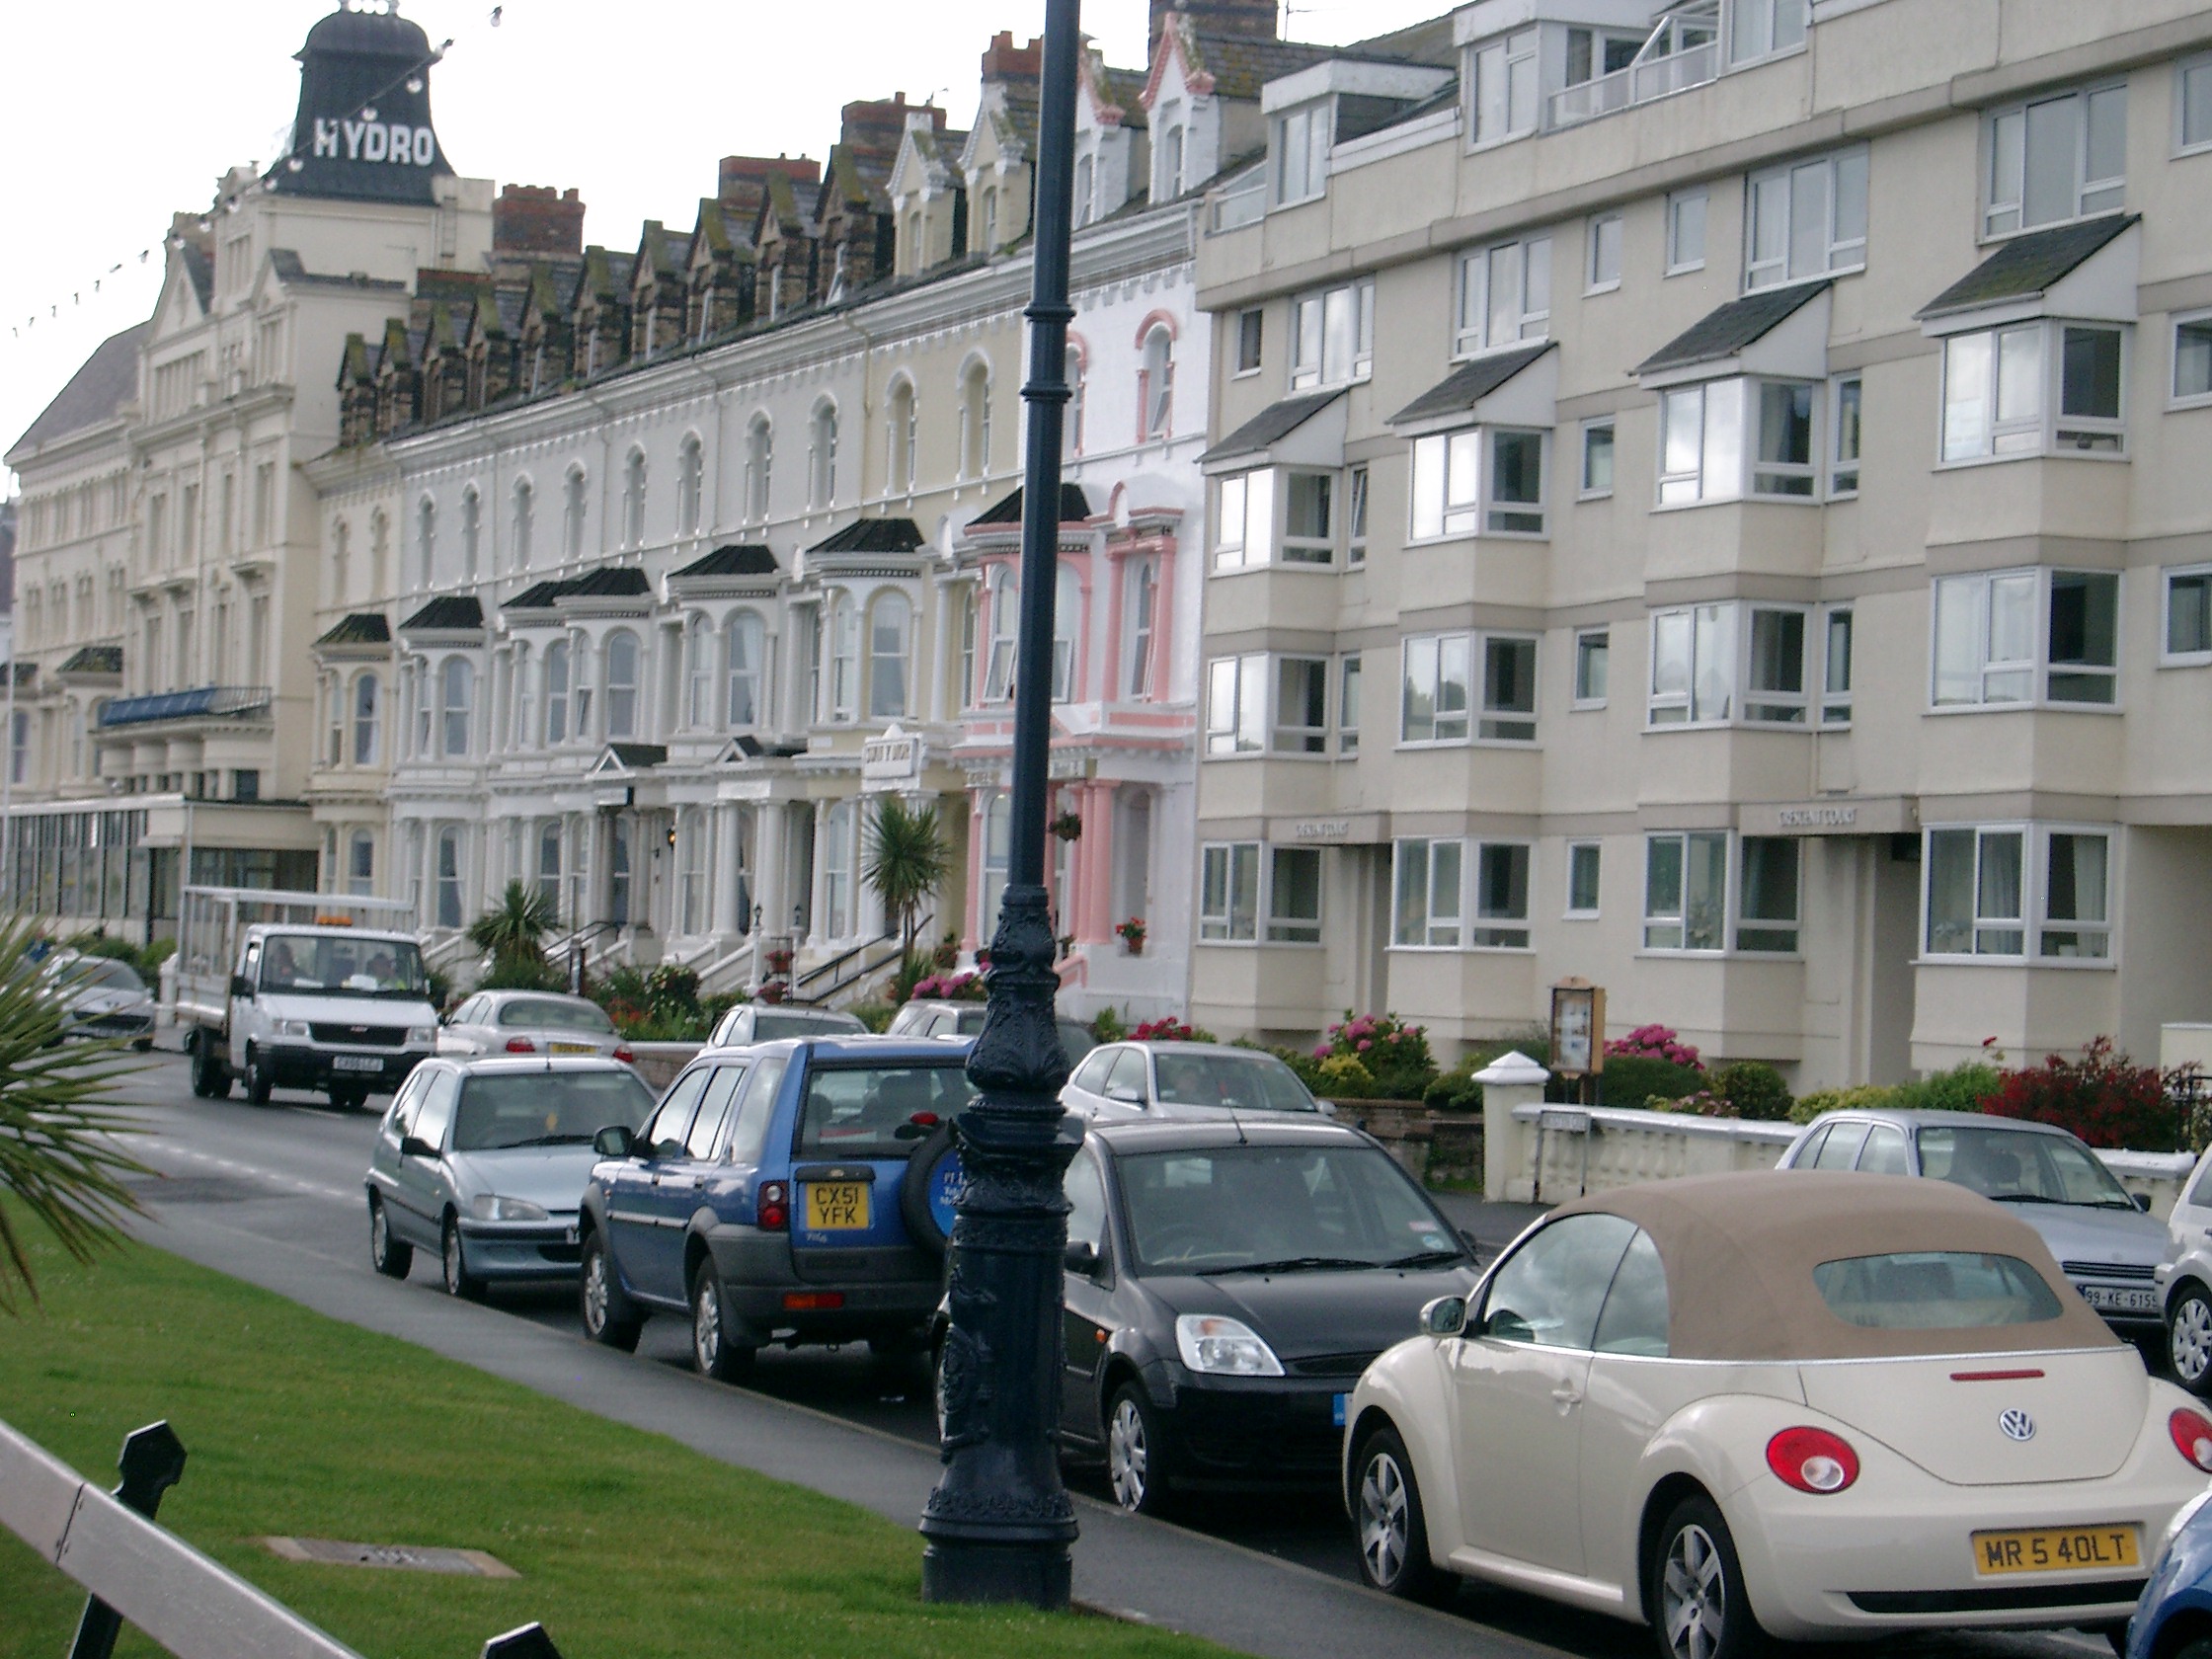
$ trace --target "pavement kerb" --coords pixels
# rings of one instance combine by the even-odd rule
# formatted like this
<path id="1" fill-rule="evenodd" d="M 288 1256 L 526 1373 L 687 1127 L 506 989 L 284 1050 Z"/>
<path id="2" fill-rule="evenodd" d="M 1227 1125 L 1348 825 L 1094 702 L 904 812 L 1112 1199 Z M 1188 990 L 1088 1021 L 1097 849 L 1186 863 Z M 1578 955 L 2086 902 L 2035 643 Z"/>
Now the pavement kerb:
<path id="1" fill-rule="evenodd" d="M 340 1320 L 390 1335 L 596 1414 L 674 1439 L 697 1453 L 858 1505 L 903 1525 L 913 1525 L 939 1462 L 933 1449 L 885 1430 L 612 1351 L 494 1307 L 465 1304 L 366 1273 L 337 1277 L 309 1272 L 262 1237 L 181 1205 L 134 1229 L 146 1241 Z M 1075 1494 L 1083 1532 L 1075 1547 L 1075 1598 L 1086 1613 L 1197 1635 L 1263 1659 L 1343 1659 L 1344 1655 L 1386 1650 L 1395 1659 L 1566 1659 L 1564 1651 L 1328 1576 L 1309 1567 Z M 880 1448 L 885 1457 L 851 1457 L 861 1446 Z M 826 1454 L 810 1462 L 803 1444 Z"/>

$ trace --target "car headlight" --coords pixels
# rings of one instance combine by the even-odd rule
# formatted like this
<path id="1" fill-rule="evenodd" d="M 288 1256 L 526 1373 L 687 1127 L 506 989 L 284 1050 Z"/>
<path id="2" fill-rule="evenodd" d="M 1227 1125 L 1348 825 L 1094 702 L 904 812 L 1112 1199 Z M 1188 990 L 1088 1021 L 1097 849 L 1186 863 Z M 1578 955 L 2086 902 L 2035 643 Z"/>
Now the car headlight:
<path id="1" fill-rule="evenodd" d="M 1182 1364 L 1195 1373 L 1259 1377 L 1281 1377 L 1284 1368 L 1267 1344 L 1242 1321 L 1223 1315 L 1185 1314 L 1176 1320 L 1176 1341 Z"/>
<path id="2" fill-rule="evenodd" d="M 2208 1501 L 2212 1499 L 2212 1487 L 2208 1487 L 2182 1504 L 2168 1523 L 2154 1556 L 2163 1556 L 2178 1534 Z"/>
<path id="3" fill-rule="evenodd" d="M 279 1038 L 293 1038 L 306 1039 L 311 1036 L 309 1023 L 303 1020 L 282 1019 L 276 1022 L 275 1035 Z"/>
<path id="4" fill-rule="evenodd" d="M 422 1026 L 408 1029 L 406 1043 L 411 1047 L 430 1046 L 435 1043 L 436 1035 L 436 1028 L 432 1026 Z"/>
<path id="5" fill-rule="evenodd" d="M 526 1200 L 490 1194 L 480 1193 L 470 1199 L 470 1210 L 475 1219 L 496 1222 L 541 1222 L 549 1219 L 548 1212 L 542 1206 Z"/>

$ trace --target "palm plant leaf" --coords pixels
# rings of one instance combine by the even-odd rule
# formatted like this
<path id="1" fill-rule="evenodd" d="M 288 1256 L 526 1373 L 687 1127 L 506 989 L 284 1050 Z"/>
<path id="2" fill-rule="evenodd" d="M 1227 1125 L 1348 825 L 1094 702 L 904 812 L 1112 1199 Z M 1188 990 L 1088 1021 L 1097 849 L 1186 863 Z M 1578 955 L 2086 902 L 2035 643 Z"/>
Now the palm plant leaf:
<path id="1" fill-rule="evenodd" d="M 509 882 L 496 906 L 470 923 L 465 933 L 471 942 L 500 961 L 542 959 L 541 936 L 556 926 L 555 902 L 542 888 L 515 880 Z"/>
<path id="2" fill-rule="evenodd" d="M 869 825 L 869 844 L 861 876 L 882 903 L 886 913 L 899 919 L 909 957 L 918 912 L 923 903 L 945 883 L 950 872 L 950 852 L 934 807 L 911 808 L 893 795 L 881 800 Z"/>
<path id="3" fill-rule="evenodd" d="M 0 1193 L 14 1196 L 79 1262 L 121 1239 L 120 1222 L 143 1209 L 125 1177 L 152 1172 L 121 1149 L 115 1138 L 141 1132 L 141 1127 L 112 1107 L 112 1085 L 139 1067 L 117 1040 L 58 1045 L 64 1015 L 59 991 L 69 983 L 52 981 L 24 953 L 36 930 L 20 917 L 0 925 Z M 14 1311 L 19 1288 L 37 1302 L 37 1287 L 25 1233 L 12 1210 L 0 1206 L 0 1309 Z"/>

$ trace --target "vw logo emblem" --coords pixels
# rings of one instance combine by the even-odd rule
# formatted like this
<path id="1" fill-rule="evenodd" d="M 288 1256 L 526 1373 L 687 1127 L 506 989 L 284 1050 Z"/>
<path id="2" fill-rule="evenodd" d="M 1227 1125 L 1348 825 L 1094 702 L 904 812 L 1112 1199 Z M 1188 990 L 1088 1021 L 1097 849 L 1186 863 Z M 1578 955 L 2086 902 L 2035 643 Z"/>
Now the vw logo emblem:
<path id="1" fill-rule="evenodd" d="M 2002 1412 L 2000 1419 L 2000 1428 L 2005 1435 L 2015 1442 L 2024 1443 L 2032 1439 L 2035 1433 L 2035 1425 L 2031 1416 L 2023 1409 L 2013 1408 Z"/>

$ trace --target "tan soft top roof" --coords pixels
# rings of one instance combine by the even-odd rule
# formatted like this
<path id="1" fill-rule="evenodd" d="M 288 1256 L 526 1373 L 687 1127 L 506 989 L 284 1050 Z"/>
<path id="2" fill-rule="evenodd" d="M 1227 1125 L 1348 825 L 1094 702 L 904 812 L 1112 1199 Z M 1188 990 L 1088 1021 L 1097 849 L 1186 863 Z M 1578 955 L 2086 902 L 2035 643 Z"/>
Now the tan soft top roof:
<path id="1" fill-rule="evenodd" d="M 2071 1287 L 2035 1230 L 1997 1203 L 1945 1181 L 1840 1172 L 1777 1170 L 1655 1181 L 1578 1200 L 1553 1211 L 1552 1219 L 1576 1213 L 1611 1214 L 1631 1222 L 1651 1235 L 1667 1274 L 1670 1354 L 1678 1359 L 1782 1361 L 2111 1347 L 2117 1339 Z M 2039 1273 L 2060 1301 L 2060 1317 L 2031 1323 L 1968 1328 L 1880 1329 L 1852 1324 L 1831 1311 L 1814 1285 L 1813 1268 L 1838 1259 L 1913 1251 L 1958 1251 L 2017 1257 Z"/>

